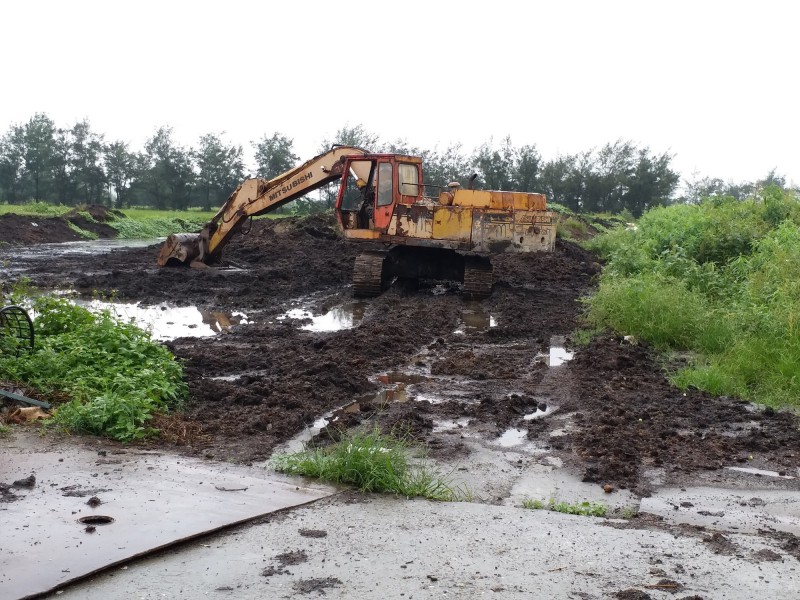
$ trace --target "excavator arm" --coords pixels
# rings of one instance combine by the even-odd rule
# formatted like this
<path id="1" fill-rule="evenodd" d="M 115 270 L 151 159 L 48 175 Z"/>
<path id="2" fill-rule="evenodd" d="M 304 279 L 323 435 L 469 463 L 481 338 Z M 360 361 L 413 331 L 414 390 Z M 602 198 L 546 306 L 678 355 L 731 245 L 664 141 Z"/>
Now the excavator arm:
<path id="1" fill-rule="evenodd" d="M 365 150 L 355 147 L 338 145 L 325 152 L 269 180 L 258 178 L 247 179 L 239 185 L 211 220 L 203 228 L 199 234 L 171 234 L 161 249 L 157 264 L 164 266 L 180 263 L 189 263 L 197 267 L 218 259 L 224 246 L 248 218 L 270 212 L 341 177 L 344 164 L 343 157 L 368 154 Z"/>

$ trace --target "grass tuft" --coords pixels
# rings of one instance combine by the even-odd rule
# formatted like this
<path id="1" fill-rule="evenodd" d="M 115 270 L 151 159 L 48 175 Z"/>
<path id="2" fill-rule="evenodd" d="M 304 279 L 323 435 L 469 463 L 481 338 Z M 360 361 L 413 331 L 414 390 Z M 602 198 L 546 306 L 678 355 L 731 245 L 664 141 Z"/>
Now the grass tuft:
<path id="1" fill-rule="evenodd" d="M 280 455 L 272 459 L 272 464 L 275 469 L 284 473 L 309 476 L 332 482 L 353 485 L 363 492 L 385 492 L 407 497 L 421 497 L 442 501 L 467 501 L 471 496 L 464 487 L 454 486 L 431 466 L 425 458 L 414 460 L 408 458 L 414 448 L 404 439 L 385 435 L 376 429 L 368 432 L 348 432 L 340 441 L 323 448 L 310 448 L 297 453 Z"/>
<path id="2" fill-rule="evenodd" d="M 548 510 L 565 514 L 569 514 L 582 516 L 605 517 L 608 512 L 608 506 L 602 503 L 585 501 L 576 503 L 556 502 L 553 497 L 547 502 L 536 499 L 525 499 L 522 503 L 523 508 L 539 510 Z"/>

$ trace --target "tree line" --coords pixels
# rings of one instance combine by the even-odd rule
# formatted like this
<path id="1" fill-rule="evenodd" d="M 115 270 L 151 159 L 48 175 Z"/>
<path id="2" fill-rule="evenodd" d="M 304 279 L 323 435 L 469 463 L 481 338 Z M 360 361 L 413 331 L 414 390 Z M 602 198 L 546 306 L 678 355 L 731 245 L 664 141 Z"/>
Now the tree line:
<path id="1" fill-rule="evenodd" d="M 84 119 L 67 128 L 58 127 L 46 114 L 37 113 L 25 123 L 13 124 L 0 139 L 0 201 L 13 204 L 32 200 L 69 205 L 96 203 L 116 207 L 145 206 L 160 209 L 217 208 L 249 173 L 270 179 L 300 162 L 292 139 L 277 131 L 251 143 L 255 163 L 246 169 L 243 146 L 227 143 L 219 133 L 203 134 L 194 147 L 184 147 L 175 141 L 171 127 L 159 127 L 139 151 L 123 141 L 108 141 Z M 587 151 L 545 160 L 534 145 L 515 146 L 509 136 L 498 141 L 491 139 L 469 153 L 459 144 L 433 150 L 411 146 L 405 139 L 387 143 L 359 125 L 342 127 L 332 139 L 323 139 L 318 150 L 322 153 L 336 143 L 357 146 L 376 152 L 404 153 L 422 157 L 425 184 L 442 187 L 455 180 L 464 183 L 472 173 L 477 174 L 476 187 L 484 189 L 544 192 L 550 201 L 559 203 L 577 212 L 619 212 L 625 210 L 637 216 L 649 208 L 692 197 L 675 198 L 681 176 L 671 168 L 671 154 L 658 154 L 623 139 Z M 307 211 L 331 206 L 334 196 L 332 189 L 323 189 L 316 197 L 296 202 L 295 210 Z M 723 181 L 706 178 L 687 188 L 692 195 L 726 193 Z M 785 183 L 773 173 L 769 176 L 781 185 Z M 743 184 L 736 190 L 743 193 L 747 186 Z"/>

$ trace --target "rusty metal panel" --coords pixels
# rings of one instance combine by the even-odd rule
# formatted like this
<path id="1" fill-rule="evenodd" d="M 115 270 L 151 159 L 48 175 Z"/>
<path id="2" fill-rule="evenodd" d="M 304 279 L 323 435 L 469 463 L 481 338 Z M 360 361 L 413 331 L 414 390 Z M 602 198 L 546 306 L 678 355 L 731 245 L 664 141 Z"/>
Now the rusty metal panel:
<path id="1" fill-rule="evenodd" d="M 0 595 L 4 598 L 24 598 L 45 593 L 74 580 L 164 547 L 279 510 L 312 502 L 336 492 L 334 488 L 309 483 L 301 479 L 269 474 L 262 468 L 249 468 L 130 448 L 95 451 L 75 445 L 49 447 L 35 434 L 16 434 L 11 447 L 0 455 L 0 470 L 4 481 L 14 481 L 35 473 L 35 482 L 20 500 L 3 504 L 0 513 L 2 548 L 0 555 Z M 97 502 L 87 502 L 91 497 L 97 497 Z"/>
<path id="2" fill-rule="evenodd" d="M 430 239 L 433 235 L 433 207 L 422 203 L 418 203 L 411 205 L 405 205 L 399 204 L 395 206 L 394 214 L 388 230 L 389 235 L 412 238 L 425 239 Z"/>
<path id="3" fill-rule="evenodd" d="M 432 236 L 435 239 L 444 239 L 470 241 L 472 233 L 472 217 L 473 209 L 459 206 L 441 206 L 434 209 L 433 227 Z"/>
<path id="4" fill-rule="evenodd" d="M 539 193 L 526 193 L 527 199 L 526 206 L 522 207 L 523 211 L 525 209 L 535 211 L 546 211 L 546 195 Z"/>

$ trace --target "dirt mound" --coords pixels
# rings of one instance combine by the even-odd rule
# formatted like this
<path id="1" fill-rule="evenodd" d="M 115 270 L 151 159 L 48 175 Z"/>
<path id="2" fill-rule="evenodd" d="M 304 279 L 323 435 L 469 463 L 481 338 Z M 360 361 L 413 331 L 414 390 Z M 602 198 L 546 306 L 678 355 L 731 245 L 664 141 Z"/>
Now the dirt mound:
<path id="1" fill-rule="evenodd" d="M 59 243 L 87 239 L 72 228 L 69 224 L 91 233 L 102 239 L 115 238 L 118 231 L 106 223 L 122 215 L 121 211 L 112 210 L 100 205 L 89 205 L 85 207 L 72 209 L 60 217 L 46 217 L 26 216 L 11 214 L 0 216 L 0 241 L 13 245 L 31 245 L 45 243 Z"/>
<path id="2" fill-rule="evenodd" d="M 84 239 L 72 230 L 64 219 L 53 217 L 45 217 L 23 216 L 12 214 L 0 215 L 0 241 L 13 245 L 29 245 L 45 243 L 57 243 Z"/>
<path id="3" fill-rule="evenodd" d="M 87 215 L 95 221 L 102 223 L 106 223 L 125 216 L 121 211 L 96 204 L 91 204 L 73 208 L 63 216 L 69 220 L 82 214 Z"/>

